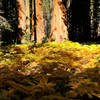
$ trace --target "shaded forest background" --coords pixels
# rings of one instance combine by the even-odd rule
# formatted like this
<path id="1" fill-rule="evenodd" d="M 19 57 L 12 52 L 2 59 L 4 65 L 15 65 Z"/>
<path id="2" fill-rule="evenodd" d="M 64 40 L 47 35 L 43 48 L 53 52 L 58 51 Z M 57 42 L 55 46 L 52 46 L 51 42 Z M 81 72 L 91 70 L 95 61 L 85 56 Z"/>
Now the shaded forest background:
<path id="1" fill-rule="evenodd" d="M 74 41 L 82 42 L 91 41 L 95 41 L 95 42 L 100 40 L 100 1 L 98 0 L 54 0 L 56 1 L 50 0 L 4 0 L 0 0 L 0 41 L 2 41 L 4 46 L 4 44 L 19 43 L 24 43 L 32 41 L 41 42 L 43 42 L 52 41 L 52 40 L 60 42 L 68 39 Z M 60 23 L 56 21 L 64 21 Z M 57 9 L 59 9 L 62 11 L 57 11 Z M 65 27 L 64 30 L 60 28 Z M 61 8 L 56 8 L 59 7 Z M 54 21 L 55 19 L 55 23 Z"/>

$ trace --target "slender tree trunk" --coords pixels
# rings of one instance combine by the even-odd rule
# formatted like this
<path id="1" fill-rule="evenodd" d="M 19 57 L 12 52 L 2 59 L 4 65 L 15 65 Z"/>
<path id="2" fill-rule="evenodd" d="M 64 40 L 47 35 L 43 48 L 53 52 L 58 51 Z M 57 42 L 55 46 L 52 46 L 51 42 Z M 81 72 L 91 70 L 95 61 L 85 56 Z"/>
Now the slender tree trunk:
<path id="1" fill-rule="evenodd" d="M 90 0 L 90 15 L 91 13 L 90 17 L 90 21 L 91 35 L 92 40 L 93 39 L 98 39 L 96 38 L 100 37 L 100 9 L 99 4 L 100 6 L 100 0 L 95 0 L 97 1 L 93 0 Z"/>
<path id="2" fill-rule="evenodd" d="M 97 22 L 98 20 L 97 25 L 98 23 L 97 28 L 97 36 L 99 36 L 100 38 L 100 0 L 98 0 L 97 9 Z"/>
<path id="3" fill-rule="evenodd" d="M 94 20 L 94 3 L 95 1 L 94 0 L 90 0 L 90 15 L 91 13 L 90 18 L 90 24 L 91 34 L 91 38 L 94 39 L 96 34 L 95 35 L 94 25 L 95 21 Z"/>
<path id="4" fill-rule="evenodd" d="M 34 0 L 32 0 L 32 31 L 31 40 L 33 41 L 34 40 L 34 36 L 36 32 L 34 29 L 35 29 L 34 26 L 35 26 L 34 19 L 35 21 L 34 16 L 36 19 L 36 16 L 34 14 L 34 9 L 35 5 L 33 4 L 35 4 Z M 35 12 L 36 12 L 36 11 L 35 10 Z"/>
<path id="5" fill-rule="evenodd" d="M 37 33 L 36 28 L 36 23 L 37 25 L 36 20 L 36 12 L 37 14 L 36 9 L 36 0 L 33 0 L 34 4 L 34 39 L 36 43 L 37 41 L 37 36 L 36 31 Z"/>
<path id="6" fill-rule="evenodd" d="M 65 24 L 66 19 L 67 21 L 66 17 L 67 13 L 66 15 L 66 9 L 63 4 L 62 1 L 63 0 L 53 0 L 53 11 L 52 22 L 51 26 L 52 24 L 51 28 L 51 32 L 50 41 L 52 37 L 54 37 L 56 42 L 63 42 L 64 40 L 68 40 L 68 33 L 67 26 Z"/>
<path id="7" fill-rule="evenodd" d="M 17 42 L 20 43 L 24 43 L 25 42 L 24 35 L 25 31 L 26 33 L 26 17 L 25 8 L 25 4 L 24 0 L 17 0 L 17 4 L 18 18 L 18 33 Z"/>

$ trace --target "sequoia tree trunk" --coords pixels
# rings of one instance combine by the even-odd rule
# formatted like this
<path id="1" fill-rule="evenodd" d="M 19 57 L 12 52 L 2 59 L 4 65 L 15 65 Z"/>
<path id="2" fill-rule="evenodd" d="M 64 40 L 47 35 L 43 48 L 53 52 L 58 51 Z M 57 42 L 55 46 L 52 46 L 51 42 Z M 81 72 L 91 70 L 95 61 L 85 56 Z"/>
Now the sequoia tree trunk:
<path id="1" fill-rule="evenodd" d="M 67 21 L 66 17 L 67 13 L 66 15 L 66 9 L 63 3 L 62 4 L 62 0 L 53 0 L 53 11 L 52 22 L 51 26 L 52 24 L 51 29 L 51 33 L 50 40 L 53 38 L 55 38 L 55 41 L 58 42 L 63 42 L 64 40 L 68 40 L 68 33 L 67 26 L 65 24 L 66 19 Z"/>
<path id="2" fill-rule="evenodd" d="M 26 17 L 26 38 L 27 42 L 30 41 L 30 34 L 31 36 L 30 32 L 31 34 L 30 29 L 30 0 L 25 0 L 25 5 Z"/>
<path id="3" fill-rule="evenodd" d="M 42 0 L 33 0 L 33 5 L 32 9 L 33 7 L 32 16 L 32 40 L 35 40 L 37 42 L 42 42 L 44 37 L 44 29 L 43 16 L 42 2 Z"/>
<path id="4" fill-rule="evenodd" d="M 26 33 L 26 19 L 25 8 L 25 4 L 24 0 L 17 0 L 17 5 L 18 19 L 18 30 L 17 43 L 24 43 L 25 41 L 24 36 L 25 31 Z"/>
<path id="5" fill-rule="evenodd" d="M 43 11 L 42 4 L 42 0 L 36 0 L 36 28 L 37 38 L 37 42 L 42 42 L 44 37 L 44 29 L 43 16 Z"/>

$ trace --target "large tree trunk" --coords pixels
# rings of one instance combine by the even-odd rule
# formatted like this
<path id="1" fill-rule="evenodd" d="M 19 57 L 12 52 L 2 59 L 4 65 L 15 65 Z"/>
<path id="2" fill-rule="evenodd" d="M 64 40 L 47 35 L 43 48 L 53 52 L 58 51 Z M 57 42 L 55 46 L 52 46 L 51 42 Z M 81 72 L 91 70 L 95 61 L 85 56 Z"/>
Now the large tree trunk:
<path id="1" fill-rule="evenodd" d="M 37 38 L 37 42 L 42 42 L 44 37 L 44 28 L 43 17 L 43 13 L 42 4 L 42 0 L 36 0 L 36 28 Z"/>
<path id="2" fill-rule="evenodd" d="M 52 22 L 49 20 L 51 20 L 50 16 L 51 18 L 51 11 L 50 13 L 51 8 L 49 8 L 51 7 L 50 4 L 48 4 L 50 7 L 47 7 L 45 9 L 44 8 L 45 12 L 44 14 L 43 7 L 43 3 L 42 0 L 35 0 L 35 4 L 34 5 L 34 0 L 33 1 L 34 6 L 33 9 L 33 18 L 31 19 L 35 19 L 31 22 L 33 23 L 32 26 L 32 27 L 36 27 L 34 28 L 33 29 L 33 37 L 34 39 L 34 36 L 37 41 L 35 42 L 42 42 L 44 39 L 49 38 L 49 41 L 51 41 L 52 37 L 54 37 L 56 42 L 63 42 L 65 39 L 68 40 L 68 35 L 67 26 L 65 24 L 65 20 L 67 20 L 66 17 L 67 13 L 66 15 L 66 9 L 63 4 L 62 1 L 63 0 L 53 0 L 53 11 Z M 52 2 L 48 0 L 47 2 L 50 3 Z M 49 28 L 48 26 L 51 24 L 51 25 Z M 34 9 L 35 7 L 35 11 Z M 36 29 L 36 33 L 35 31 Z"/>
<path id="3" fill-rule="evenodd" d="M 51 29 L 51 34 L 50 39 L 51 41 L 52 37 L 55 38 L 56 43 L 57 42 L 63 42 L 64 40 L 68 40 L 68 33 L 67 26 L 65 24 L 66 19 L 67 21 L 66 17 L 67 13 L 66 15 L 66 9 L 62 2 L 62 0 L 53 0 L 53 13 L 52 22 L 51 26 L 52 24 Z"/>
<path id="4" fill-rule="evenodd" d="M 35 40 L 37 42 L 42 42 L 44 37 L 44 29 L 43 16 L 42 2 L 42 0 L 33 0 L 33 8 L 32 21 L 32 40 Z"/>
<path id="5" fill-rule="evenodd" d="M 30 41 L 30 34 L 31 36 L 30 32 L 31 34 L 30 29 L 30 0 L 25 0 L 25 5 L 26 17 L 26 36 L 27 34 L 26 39 L 28 41 Z"/>
<path id="6" fill-rule="evenodd" d="M 26 33 L 26 17 L 25 8 L 25 4 L 24 0 L 17 0 L 17 4 L 18 16 L 18 37 L 17 42 L 20 43 L 24 43 L 25 42 L 24 35 L 25 31 Z"/>

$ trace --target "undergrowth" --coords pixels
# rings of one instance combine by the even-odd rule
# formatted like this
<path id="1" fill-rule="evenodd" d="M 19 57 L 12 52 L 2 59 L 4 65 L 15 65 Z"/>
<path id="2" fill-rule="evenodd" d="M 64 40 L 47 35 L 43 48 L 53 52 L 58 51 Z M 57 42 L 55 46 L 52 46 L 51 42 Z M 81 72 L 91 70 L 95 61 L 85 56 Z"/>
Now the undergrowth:
<path id="1" fill-rule="evenodd" d="M 24 45 L 10 45 L 3 47 L 0 48 L 0 100 L 87 100 L 85 99 L 92 100 L 99 100 L 100 98 L 100 77 L 99 79 L 100 73 L 100 45 L 96 44 L 83 45 L 76 42 L 67 41 L 67 42 L 62 43 L 58 43 L 54 42 L 42 44 L 37 44 L 36 46 L 32 46 L 32 44 L 27 45 L 23 44 Z"/>

